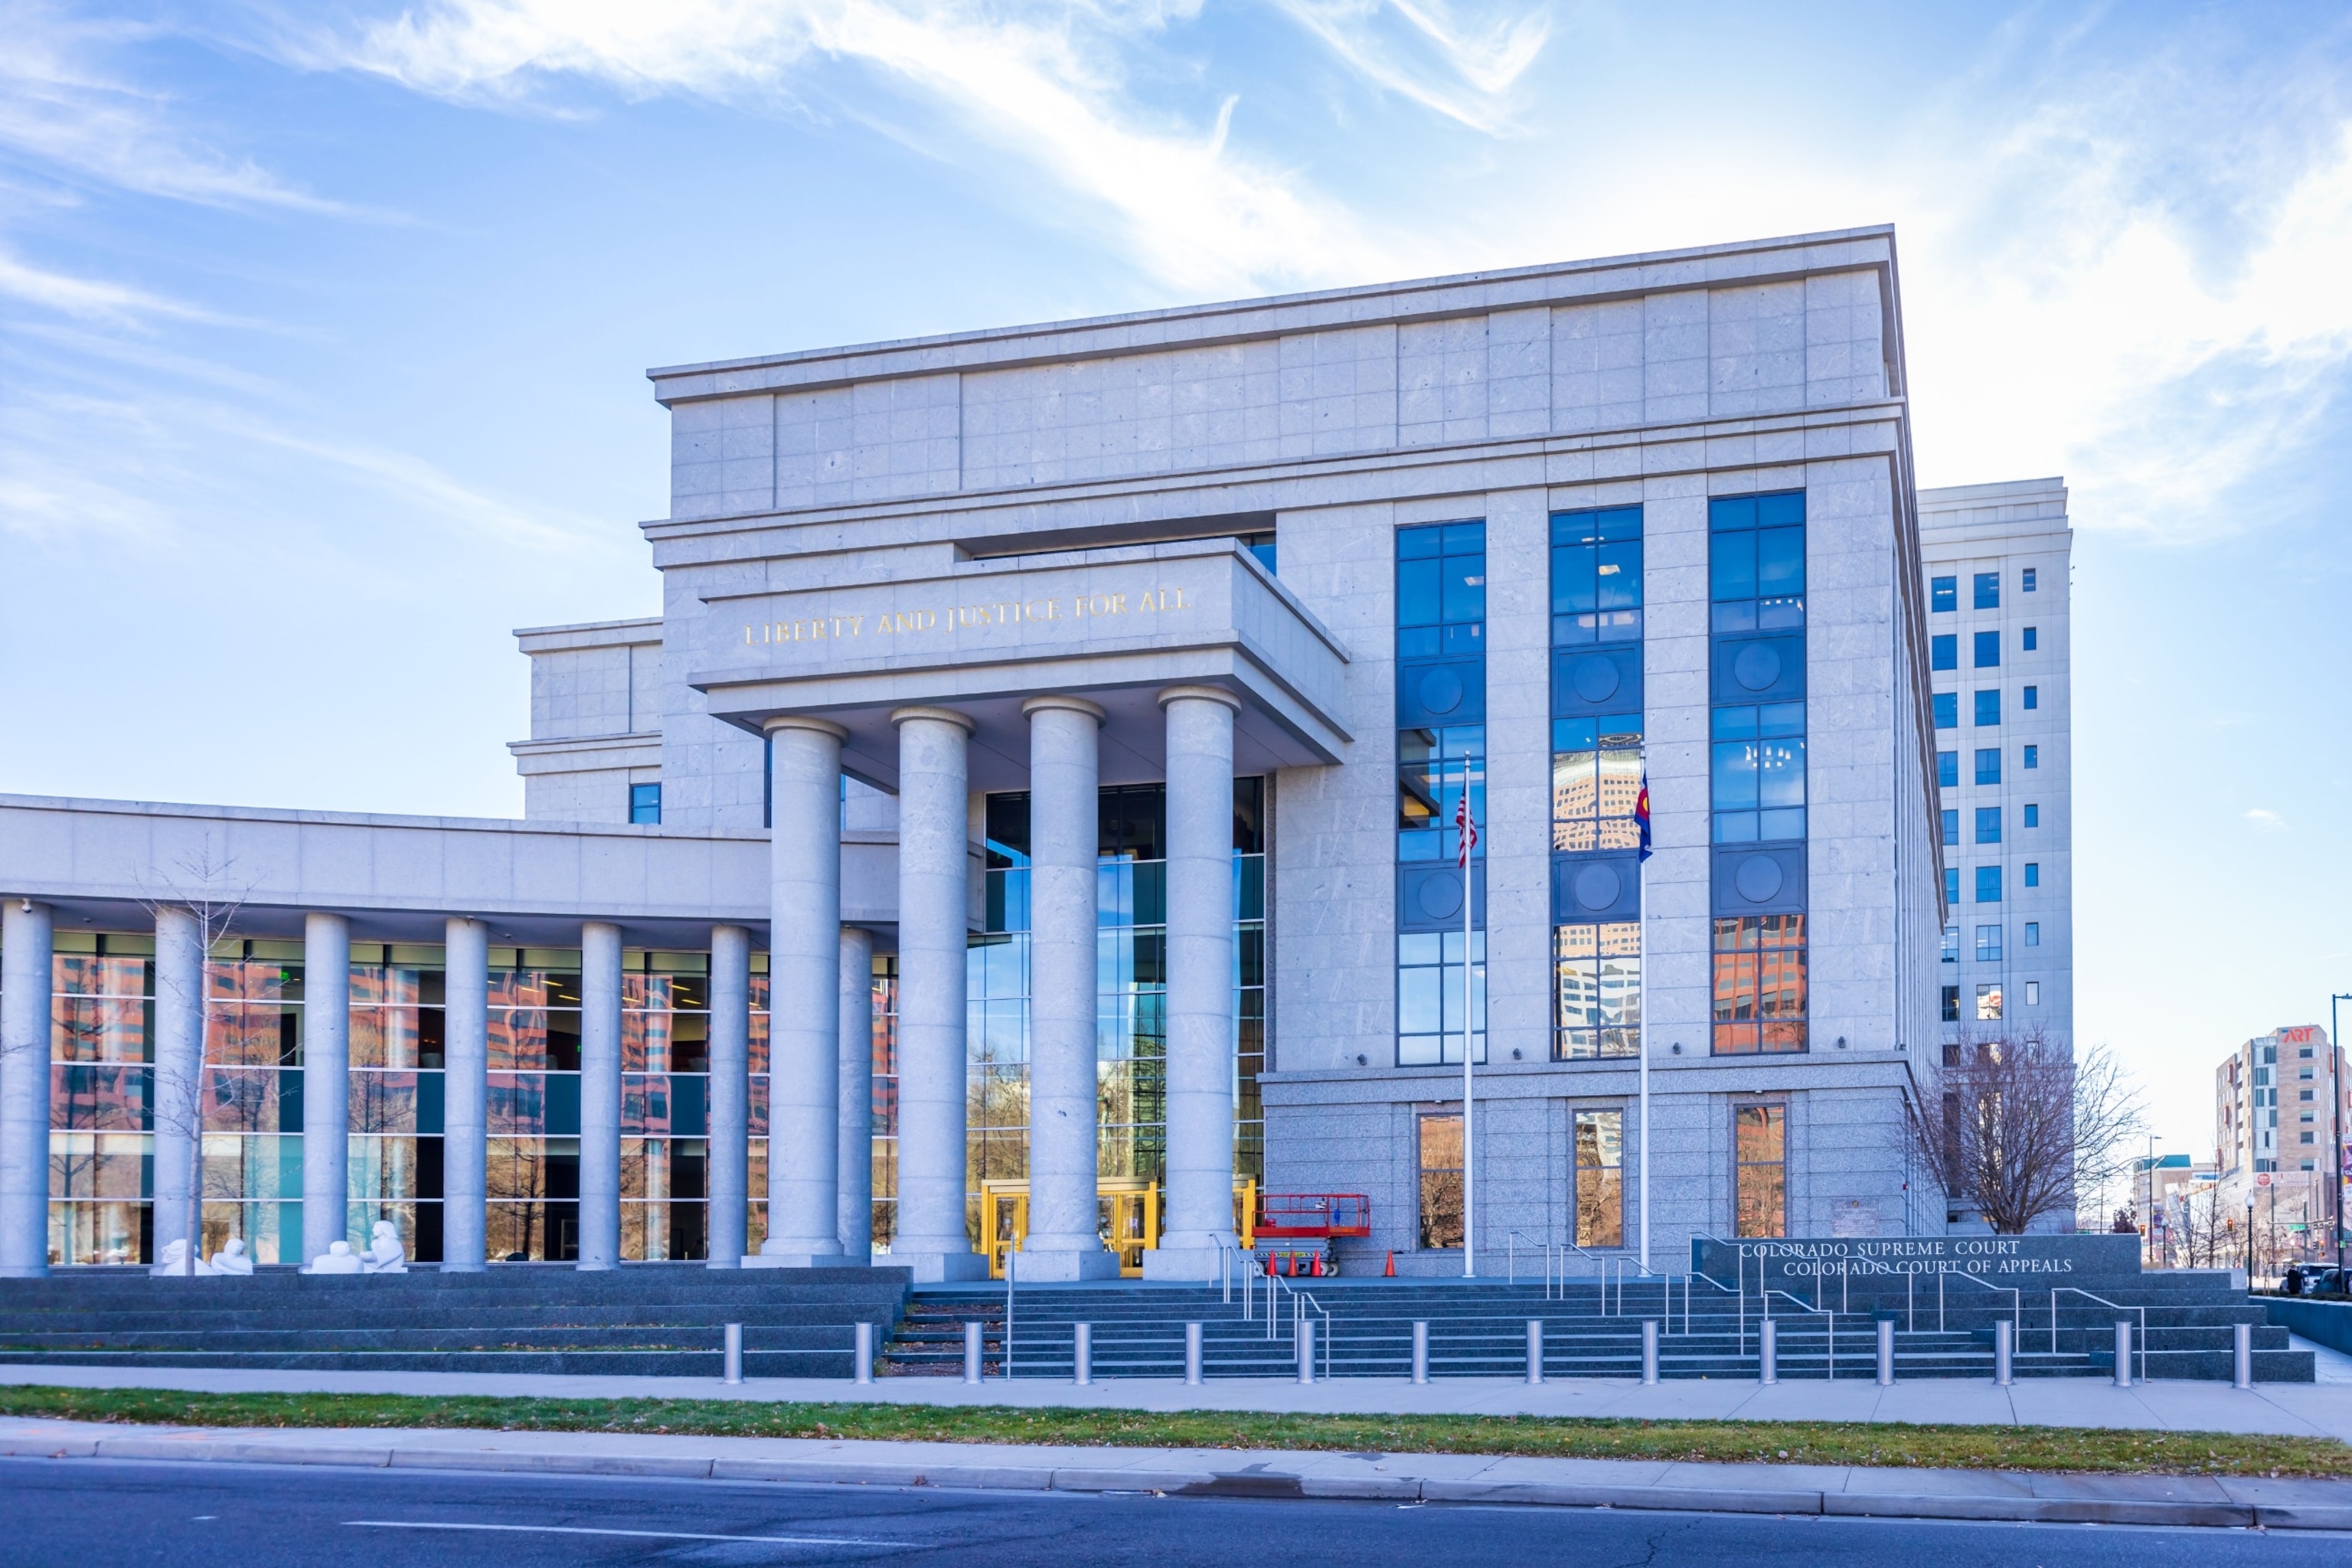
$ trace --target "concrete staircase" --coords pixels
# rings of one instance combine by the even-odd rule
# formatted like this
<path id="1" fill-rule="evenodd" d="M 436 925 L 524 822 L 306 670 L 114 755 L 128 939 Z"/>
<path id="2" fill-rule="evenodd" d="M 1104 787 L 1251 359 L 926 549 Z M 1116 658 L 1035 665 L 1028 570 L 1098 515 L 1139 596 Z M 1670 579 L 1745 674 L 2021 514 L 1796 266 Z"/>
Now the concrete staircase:
<path id="1" fill-rule="evenodd" d="M 2124 1312 L 2076 1297 L 2061 1297 L 2054 1348 L 2047 1302 L 1948 1284 L 1938 1329 L 1933 1288 L 1906 1296 L 1900 1279 L 1874 1288 L 1832 1279 L 1818 1310 L 1776 1293 L 1772 1310 L 1782 1379 L 1874 1377 L 1877 1320 L 1894 1321 L 1898 1379 L 1992 1376 L 1995 1316 L 2020 1321 L 2013 1370 L 2019 1377 L 2112 1374 L 2114 1320 L 2147 1313 L 2147 1376 L 2227 1379 L 2232 1374 L 2232 1324 L 2252 1323 L 2258 1380 L 2312 1382 L 2313 1360 L 2221 1277 L 2147 1276 L 2129 1281 L 2105 1278 L 2084 1285 L 2127 1308 Z M 1316 1308 L 1318 1376 L 1408 1376 L 1413 1321 L 1427 1321 L 1432 1376 L 1524 1376 L 1528 1320 L 1542 1320 L 1546 1377 L 1638 1377 L 1643 1319 L 1659 1320 L 1662 1378 L 1754 1378 L 1758 1373 L 1759 1300 L 1700 1278 L 1692 1290 L 1632 1279 L 1621 1292 L 1583 1278 L 1548 1291 L 1540 1283 L 1326 1279 L 1298 1282 Z M 1239 1289 L 1127 1283 L 1022 1287 L 1012 1293 L 1010 1338 L 1003 1285 L 918 1288 L 886 1353 L 893 1375 L 961 1375 L 965 1321 L 982 1321 L 987 1375 L 1024 1377 L 1070 1378 L 1076 1322 L 1092 1324 L 1092 1369 L 1097 1378 L 1181 1376 L 1185 1323 L 1202 1323 L 1204 1376 L 1296 1378 L 1295 1307 L 1286 1292 L 1269 1332 L 1263 1281 L 1244 1319 Z"/>
<path id="2" fill-rule="evenodd" d="M 0 1363 L 625 1374 L 718 1375 L 725 1322 L 743 1322 L 747 1376 L 850 1377 L 856 1322 L 876 1322 L 883 1338 L 903 1311 L 910 1275 L 903 1268 L 714 1271 L 696 1264 L 635 1264 L 592 1274 L 560 1266 L 499 1265 L 483 1273 L 325 1278 L 266 1268 L 249 1278 L 152 1279 L 141 1269 L 75 1269 L 42 1279 L 0 1281 Z"/>

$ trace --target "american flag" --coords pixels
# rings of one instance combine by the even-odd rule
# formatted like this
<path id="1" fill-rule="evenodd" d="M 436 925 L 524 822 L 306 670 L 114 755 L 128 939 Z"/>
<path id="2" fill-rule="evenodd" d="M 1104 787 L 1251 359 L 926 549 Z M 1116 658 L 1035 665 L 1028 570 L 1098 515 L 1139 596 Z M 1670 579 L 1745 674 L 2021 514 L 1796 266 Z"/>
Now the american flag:
<path id="1" fill-rule="evenodd" d="M 1466 869 L 1471 855 L 1478 841 L 1478 834 L 1471 816 L 1466 789 L 1457 802 L 1455 824 L 1459 837 L 1458 866 Z"/>

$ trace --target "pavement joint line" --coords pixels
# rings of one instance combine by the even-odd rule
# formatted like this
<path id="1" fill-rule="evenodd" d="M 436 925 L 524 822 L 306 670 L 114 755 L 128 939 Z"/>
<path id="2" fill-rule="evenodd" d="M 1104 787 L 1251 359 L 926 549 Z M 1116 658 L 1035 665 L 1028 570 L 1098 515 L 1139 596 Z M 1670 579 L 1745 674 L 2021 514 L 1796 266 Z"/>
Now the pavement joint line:
<path id="1" fill-rule="evenodd" d="M 2117 1476 L 1796 1465 L 1780 1480 L 1764 1465 L 1395 1454 L 1370 1457 L 1318 1451 L 1117 1450 L 1119 1462 L 1053 1463 L 1068 1450 L 996 1445 L 387 1429 L 370 1444 L 304 1439 L 299 1429 L 169 1428 L 127 1437 L 96 1423 L 0 1420 L 0 1458 L 340 1466 L 1033 1492 L 1144 1492 L 1181 1497 L 1317 1499 L 1679 1511 L 2352 1531 L 2352 1481 L 2178 1476 Z M 825 1457 L 809 1450 L 847 1448 L 864 1457 Z"/>

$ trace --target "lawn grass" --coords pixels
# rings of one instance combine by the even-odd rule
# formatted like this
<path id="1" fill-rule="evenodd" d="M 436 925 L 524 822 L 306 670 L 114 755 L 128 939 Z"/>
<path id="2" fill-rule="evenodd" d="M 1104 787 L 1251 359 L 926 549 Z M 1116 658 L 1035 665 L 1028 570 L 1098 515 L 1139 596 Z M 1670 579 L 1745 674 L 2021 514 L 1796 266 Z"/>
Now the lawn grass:
<path id="1" fill-rule="evenodd" d="M 601 1399 L 305 1394 L 205 1394 L 147 1389 L 87 1389 L 0 1385 L 0 1415 L 193 1426 L 527 1430 L 1230 1449 L 1286 1449 L 1992 1469 L 2051 1472 L 2352 1478 L 2352 1447 L 2333 1439 L 2123 1429 L 1846 1423 L 1133 1411 L 638 1398 Z"/>

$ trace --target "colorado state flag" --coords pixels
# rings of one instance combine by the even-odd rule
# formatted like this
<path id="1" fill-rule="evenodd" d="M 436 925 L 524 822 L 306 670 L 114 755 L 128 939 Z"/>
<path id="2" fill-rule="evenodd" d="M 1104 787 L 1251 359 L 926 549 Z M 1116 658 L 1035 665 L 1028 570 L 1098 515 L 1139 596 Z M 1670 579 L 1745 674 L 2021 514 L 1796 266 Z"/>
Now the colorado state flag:
<path id="1" fill-rule="evenodd" d="M 1645 766 L 1642 774 L 1634 812 L 1638 830 L 1639 861 L 1645 861 L 1653 854 L 1650 798 Z"/>

